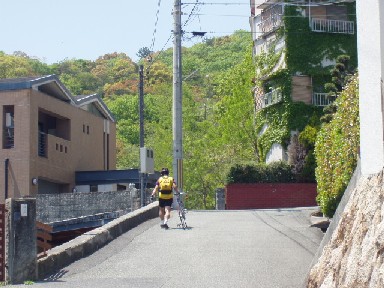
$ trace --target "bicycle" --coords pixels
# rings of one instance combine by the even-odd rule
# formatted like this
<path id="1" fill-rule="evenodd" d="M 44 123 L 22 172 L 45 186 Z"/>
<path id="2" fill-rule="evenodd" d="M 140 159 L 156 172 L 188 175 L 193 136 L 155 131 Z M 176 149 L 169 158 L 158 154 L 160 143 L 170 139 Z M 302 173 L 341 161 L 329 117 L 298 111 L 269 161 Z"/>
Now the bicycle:
<path id="1" fill-rule="evenodd" d="M 175 193 L 177 203 L 178 207 L 178 214 L 180 221 L 180 223 L 176 225 L 179 227 L 181 227 L 185 230 L 188 226 L 187 226 L 185 214 L 187 213 L 187 209 L 186 209 L 182 200 L 181 197 L 184 193 L 182 192 L 178 192 L 180 193 Z"/>

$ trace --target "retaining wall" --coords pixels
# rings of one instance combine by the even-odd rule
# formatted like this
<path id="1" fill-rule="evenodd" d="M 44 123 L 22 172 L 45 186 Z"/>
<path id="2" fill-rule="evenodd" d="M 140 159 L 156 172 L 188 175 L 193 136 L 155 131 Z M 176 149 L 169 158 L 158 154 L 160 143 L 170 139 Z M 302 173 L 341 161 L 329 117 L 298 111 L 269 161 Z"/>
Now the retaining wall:
<path id="1" fill-rule="evenodd" d="M 243 209 L 259 209 L 282 208 L 305 207 L 317 206 L 316 198 L 317 194 L 316 185 L 315 183 L 245 183 L 234 183 L 225 187 L 226 209 L 230 210 Z"/>
<path id="2" fill-rule="evenodd" d="M 74 262 L 93 253 L 114 239 L 133 228 L 148 220 L 158 217 L 158 203 L 157 201 L 118 218 L 100 227 L 90 231 L 74 239 L 59 246 L 53 248 L 47 251 L 47 255 L 37 261 L 38 269 L 38 279 L 42 280 Z"/>

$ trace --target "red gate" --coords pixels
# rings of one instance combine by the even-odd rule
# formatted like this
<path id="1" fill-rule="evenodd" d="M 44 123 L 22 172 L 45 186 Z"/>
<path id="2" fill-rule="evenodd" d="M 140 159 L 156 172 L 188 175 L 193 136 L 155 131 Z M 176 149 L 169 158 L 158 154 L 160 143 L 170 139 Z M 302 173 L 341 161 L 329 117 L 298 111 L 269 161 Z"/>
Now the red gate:
<path id="1" fill-rule="evenodd" d="M 0 281 L 5 281 L 5 204 L 0 204 Z"/>

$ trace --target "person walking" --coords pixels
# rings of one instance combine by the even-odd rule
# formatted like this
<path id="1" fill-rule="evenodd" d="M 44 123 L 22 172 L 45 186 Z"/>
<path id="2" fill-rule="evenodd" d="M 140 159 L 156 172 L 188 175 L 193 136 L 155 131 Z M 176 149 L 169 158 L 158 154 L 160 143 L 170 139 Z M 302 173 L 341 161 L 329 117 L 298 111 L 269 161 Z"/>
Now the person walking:
<path id="1" fill-rule="evenodd" d="M 162 176 L 157 180 L 156 185 L 153 190 L 151 197 L 153 197 L 159 189 L 159 215 L 161 222 L 160 226 L 165 229 L 169 228 L 167 223 L 171 215 L 171 208 L 173 201 L 173 188 L 178 194 L 178 189 L 174 178 L 169 176 L 169 172 L 168 168 L 162 168 L 161 173 Z"/>

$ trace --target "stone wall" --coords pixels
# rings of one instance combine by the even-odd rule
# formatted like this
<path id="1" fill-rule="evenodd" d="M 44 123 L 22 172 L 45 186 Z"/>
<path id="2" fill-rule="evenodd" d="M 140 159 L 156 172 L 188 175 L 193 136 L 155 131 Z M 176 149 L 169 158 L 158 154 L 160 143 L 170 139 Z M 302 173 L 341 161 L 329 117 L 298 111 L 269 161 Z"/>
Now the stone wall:
<path id="1" fill-rule="evenodd" d="M 377 175 L 360 178 L 356 188 L 352 192 L 348 201 L 341 215 L 339 223 L 333 232 L 328 243 L 324 247 L 320 256 L 316 264 L 312 267 L 307 280 L 306 287 L 338 288 L 357 287 L 384 287 L 384 190 L 383 171 Z"/>
<path id="2" fill-rule="evenodd" d="M 37 213 L 36 220 L 45 223 L 57 221 L 102 213 L 119 211 L 125 213 L 132 211 L 140 207 L 140 191 L 136 189 L 128 191 L 99 192 L 79 193 L 46 194 L 40 194 L 36 196 L 36 201 Z"/>

